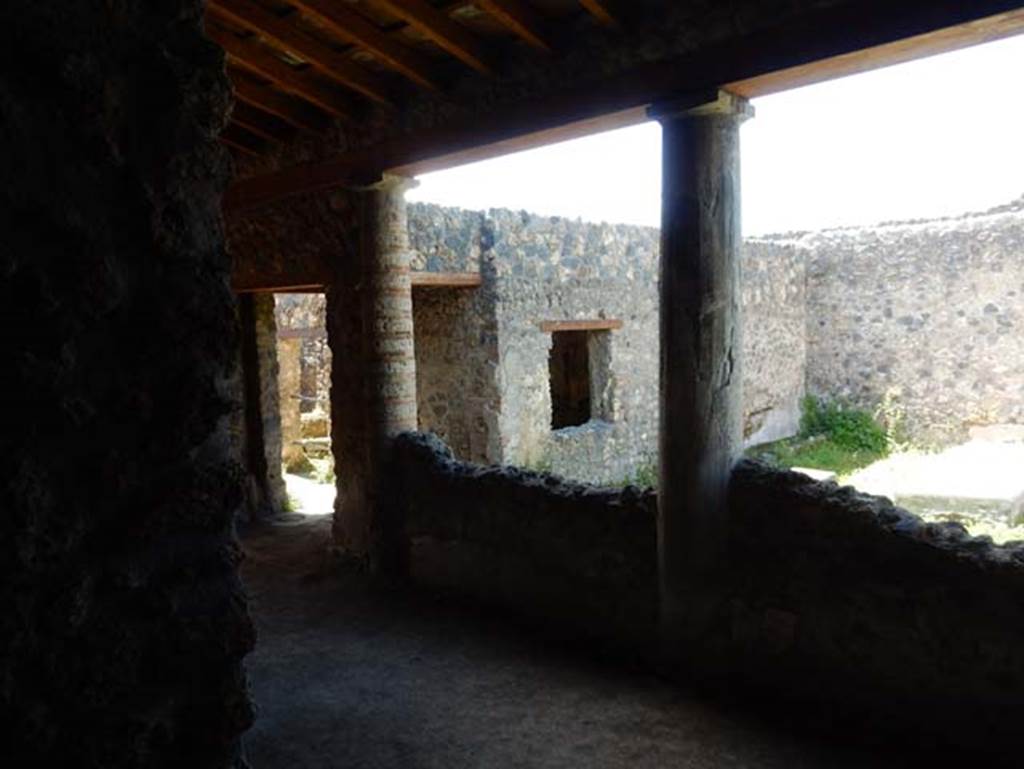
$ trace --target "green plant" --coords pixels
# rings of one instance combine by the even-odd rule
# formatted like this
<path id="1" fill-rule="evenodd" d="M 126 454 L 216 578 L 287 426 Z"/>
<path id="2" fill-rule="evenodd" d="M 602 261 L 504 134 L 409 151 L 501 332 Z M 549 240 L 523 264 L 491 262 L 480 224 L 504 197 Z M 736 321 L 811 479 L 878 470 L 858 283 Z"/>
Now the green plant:
<path id="1" fill-rule="evenodd" d="M 523 464 L 524 469 L 541 474 L 552 474 L 553 468 L 553 464 L 550 458 L 546 456 L 542 456 L 531 460 Z"/>
<path id="2" fill-rule="evenodd" d="M 875 412 L 875 418 L 885 428 L 888 446 L 890 453 L 894 453 L 906 451 L 912 448 L 912 444 L 906 432 L 905 423 L 905 408 L 898 400 L 898 390 L 889 387 L 884 394 L 881 402 Z"/>
<path id="3" fill-rule="evenodd" d="M 656 463 L 648 461 L 636 468 L 632 475 L 626 477 L 619 485 L 624 486 L 622 487 L 631 485 L 643 488 L 653 488 L 657 486 L 658 482 L 658 468 Z"/>
<path id="4" fill-rule="evenodd" d="M 841 481 L 855 471 L 886 457 L 895 444 L 886 429 L 869 413 L 839 402 L 827 402 L 813 396 L 806 396 L 802 402 L 801 430 L 798 437 L 751 448 L 746 455 L 783 467 L 801 467 L 834 471 Z"/>
<path id="5" fill-rule="evenodd" d="M 801 423 L 801 436 L 805 438 L 816 436 L 823 436 L 840 448 L 850 451 L 858 451 L 884 455 L 888 453 L 890 446 L 886 431 L 871 414 L 865 411 L 849 407 L 838 402 L 825 402 L 813 396 L 806 396 L 803 401 L 803 409 Z"/>

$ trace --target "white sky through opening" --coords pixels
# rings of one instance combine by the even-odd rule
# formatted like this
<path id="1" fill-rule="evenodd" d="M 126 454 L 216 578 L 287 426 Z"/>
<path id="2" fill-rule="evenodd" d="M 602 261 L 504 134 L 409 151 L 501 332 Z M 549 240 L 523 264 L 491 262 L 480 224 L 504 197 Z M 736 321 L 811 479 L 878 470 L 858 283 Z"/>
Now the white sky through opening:
<path id="1" fill-rule="evenodd" d="M 756 99 L 757 116 L 742 126 L 743 200 L 744 233 L 750 235 L 950 215 L 983 210 L 1024 195 L 1024 35 L 1005 40 Z M 660 127 L 649 123 L 420 176 L 421 185 L 407 194 L 408 199 L 471 209 L 506 208 L 586 220 L 658 226 L 660 206 Z"/>

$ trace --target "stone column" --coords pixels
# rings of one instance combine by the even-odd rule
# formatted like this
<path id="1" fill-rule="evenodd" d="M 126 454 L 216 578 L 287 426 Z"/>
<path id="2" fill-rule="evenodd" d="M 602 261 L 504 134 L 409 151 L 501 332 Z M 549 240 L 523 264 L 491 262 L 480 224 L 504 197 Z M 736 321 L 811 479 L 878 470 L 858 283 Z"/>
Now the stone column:
<path id="1" fill-rule="evenodd" d="M 662 621 L 667 642 L 699 633 L 715 608 L 708 589 L 716 573 L 729 566 L 724 560 L 728 525 L 727 490 L 731 470 L 741 448 L 740 300 L 740 176 L 739 125 L 754 113 L 748 102 L 724 91 L 650 109 L 650 114 L 662 123 L 663 148 L 660 301 L 660 450 L 658 538 Z"/>
<path id="2" fill-rule="evenodd" d="M 332 353 L 331 429 L 337 488 L 334 523 L 335 543 L 351 556 L 370 559 L 379 567 L 382 532 L 381 507 L 379 503 L 380 473 L 391 439 L 399 433 L 417 429 L 416 385 L 409 246 L 404 194 L 411 180 L 388 176 L 379 184 L 357 194 L 359 244 L 339 263 L 335 282 L 327 291 L 328 338 Z"/>

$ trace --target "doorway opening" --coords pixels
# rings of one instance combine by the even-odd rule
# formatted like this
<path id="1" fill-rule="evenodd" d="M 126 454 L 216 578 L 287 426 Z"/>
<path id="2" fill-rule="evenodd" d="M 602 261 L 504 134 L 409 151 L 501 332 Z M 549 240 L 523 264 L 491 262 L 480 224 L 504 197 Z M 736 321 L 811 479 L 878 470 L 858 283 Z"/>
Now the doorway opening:
<path id="1" fill-rule="evenodd" d="M 281 466 L 287 494 L 286 511 L 306 515 L 328 515 L 333 512 L 336 493 L 334 463 L 331 446 L 330 374 L 331 370 L 331 351 L 328 344 L 325 323 L 326 302 L 324 293 L 276 293 L 275 307 L 278 407 L 281 435 Z"/>

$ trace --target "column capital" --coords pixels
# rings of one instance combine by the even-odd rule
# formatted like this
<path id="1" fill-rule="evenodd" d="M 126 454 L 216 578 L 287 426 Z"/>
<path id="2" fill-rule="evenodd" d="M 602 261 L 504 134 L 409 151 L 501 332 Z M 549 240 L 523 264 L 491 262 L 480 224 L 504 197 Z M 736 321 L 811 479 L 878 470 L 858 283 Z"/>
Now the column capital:
<path id="1" fill-rule="evenodd" d="M 649 117 L 660 122 L 696 117 L 717 116 L 732 116 L 742 122 L 754 116 L 755 110 L 752 104 L 745 98 L 722 89 L 696 92 L 651 105 L 647 111 Z"/>
<path id="2" fill-rule="evenodd" d="M 402 176 L 395 174 L 385 173 L 380 175 L 377 181 L 352 188 L 359 192 L 379 191 L 400 194 L 419 186 L 419 181 L 411 177 Z"/>

